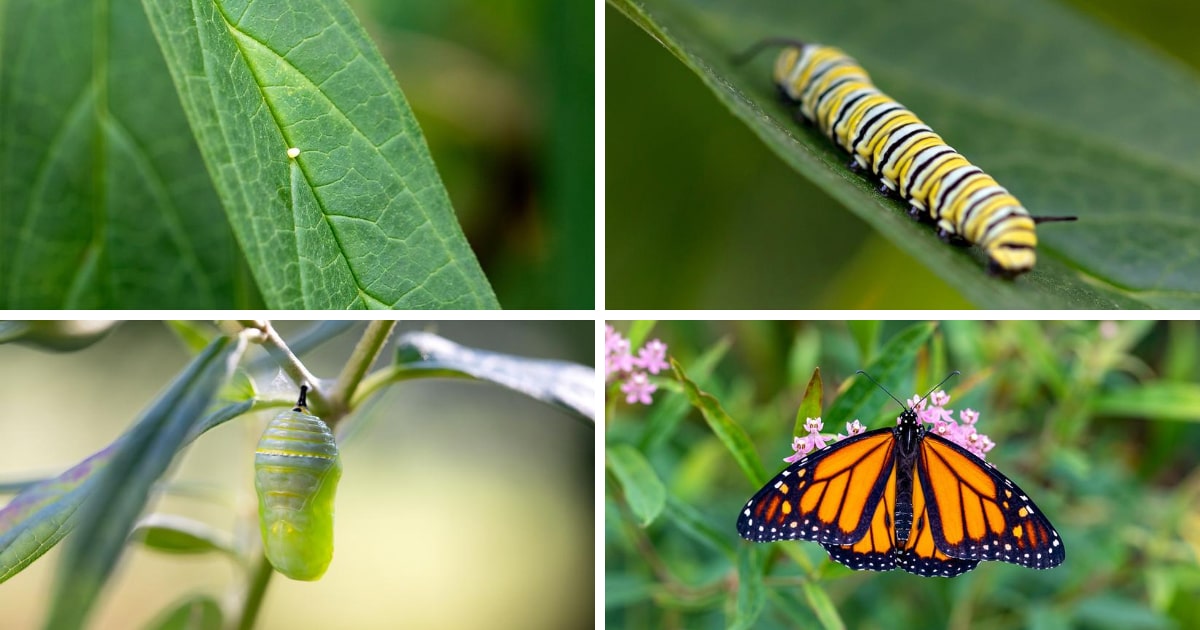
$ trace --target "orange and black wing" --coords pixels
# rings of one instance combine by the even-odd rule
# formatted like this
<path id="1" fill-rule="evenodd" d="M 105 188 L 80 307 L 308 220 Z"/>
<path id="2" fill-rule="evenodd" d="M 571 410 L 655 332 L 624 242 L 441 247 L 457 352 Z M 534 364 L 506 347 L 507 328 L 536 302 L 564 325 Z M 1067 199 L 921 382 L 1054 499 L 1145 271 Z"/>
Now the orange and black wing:
<path id="1" fill-rule="evenodd" d="M 755 542 L 801 539 L 837 545 L 856 543 L 865 536 L 872 521 L 872 509 L 879 504 L 894 467 L 895 439 L 893 429 L 880 429 L 847 438 L 795 462 L 769 482 L 748 501 L 738 518 L 737 529 L 742 537 Z"/>
<path id="2" fill-rule="evenodd" d="M 925 435 L 921 443 L 914 494 L 921 490 L 929 498 L 927 526 L 936 550 L 959 559 L 1002 561 L 1038 569 L 1047 569 L 1061 564 L 1066 556 L 1059 534 L 1026 493 L 992 466 L 954 443 L 931 433 Z"/>
<path id="3" fill-rule="evenodd" d="M 937 546 L 931 523 L 930 510 L 931 504 L 919 480 L 914 480 L 912 495 L 912 525 L 903 548 L 896 552 L 895 562 L 898 567 L 910 573 L 927 577 L 953 577 L 974 569 L 980 560 L 951 557 Z"/>
<path id="4" fill-rule="evenodd" d="M 913 525 L 904 548 L 896 548 L 897 534 L 894 529 L 894 520 L 896 512 L 896 473 L 893 468 L 877 505 L 872 508 L 873 516 L 866 535 L 855 543 L 847 545 L 823 544 L 831 558 L 852 569 L 883 571 L 899 568 L 918 575 L 952 577 L 975 568 L 979 561 L 953 558 L 939 551 L 934 545 L 930 534 L 926 500 L 919 487 L 914 487 L 912 501 Z"/>

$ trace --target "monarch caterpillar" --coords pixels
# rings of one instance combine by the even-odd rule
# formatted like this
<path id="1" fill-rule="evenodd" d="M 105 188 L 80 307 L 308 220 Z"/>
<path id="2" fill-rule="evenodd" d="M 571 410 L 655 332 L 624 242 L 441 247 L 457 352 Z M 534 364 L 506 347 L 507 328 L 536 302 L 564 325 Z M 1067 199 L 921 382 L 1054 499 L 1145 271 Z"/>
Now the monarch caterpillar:
<path id="1" fill-rule="evenodd" d="M 981 560 L 1001 561 L 1043 570 L 1063 563 L 1066 554 L 1057 531 L 1023 491 L 991 465 L 951 441 L 925 429 L 914 409 L 898 401 L 904 409 L 896 426 L 854 435 L 796 461 L 764 486 L 746 504 L 736 521 L 741 537 L 756 542 L 800 539 L 819 542 L 835 561 L 856 570 L 887 571 L 897 567 L 916 575 L 952 577 L 975 568 Z"/>
<path id="2" fill-rule="evenodd" d="M 255 455 L 255 482 L 259 505 L 260 528 L 266 555 L 274 568 L 292 580 L 318 580 L 327 569 L 333 554 L 333 503 L 342 468 L 334 436 L 328 426 L 317 417 L 309 414 L 306 407 L 307 386 L 302 386 L 297 406 L 276 416 L 268 425 L 258 444 Z"/>
<path id="3" fill-rule="evenodd" d="M 816 125 L 822 133 L 851 155 L 850 169 L 866 169 L 880 181 L 882 194 L 896 193 L 910 204 L 910 217 L 935 224 L 941 239 L 958 244 L 975 243 L 987 254 L 989 274 L 1012 278 L 1033 268 L 1036 260 L 1035 223 L 1054 221 L 1073 221 L 1077 217 L 1032 217 L 1018 200 L 983 171 L 969 162 L 910 111 L 876 88 L 864 69 L 854 59 L 835 47 L 776 38 L 759 41 L 735 60 L 738 64 L 747 61 L 768 46 L 783 46 L 774 66 L 774 81 L 784 101 L 797 107 L 796 119 Z"/>

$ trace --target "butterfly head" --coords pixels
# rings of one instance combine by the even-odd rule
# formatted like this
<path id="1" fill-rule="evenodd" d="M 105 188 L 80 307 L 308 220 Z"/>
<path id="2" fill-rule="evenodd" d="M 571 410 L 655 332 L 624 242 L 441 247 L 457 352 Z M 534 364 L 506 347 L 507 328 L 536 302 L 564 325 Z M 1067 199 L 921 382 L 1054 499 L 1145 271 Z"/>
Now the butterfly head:
<path id="1" fill-rule="evenodd" d="M 904 412 L 899 415 L 897 422 L 898 425 L 904 425 L 919 426 L 920 422 L 916 411 L 912 408 L 907 408 Z"/>

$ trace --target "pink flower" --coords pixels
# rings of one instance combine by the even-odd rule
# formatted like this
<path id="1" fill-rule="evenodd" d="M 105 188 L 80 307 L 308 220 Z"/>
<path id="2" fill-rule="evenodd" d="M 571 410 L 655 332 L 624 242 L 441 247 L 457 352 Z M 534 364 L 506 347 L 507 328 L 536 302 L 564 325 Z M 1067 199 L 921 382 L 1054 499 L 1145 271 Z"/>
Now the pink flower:
<path id="1" fill-rule="evenodd" d="M 823 427 L 823 423 L 819 417 L 817 418 L 807 418 L 805 424 L 805 430 L 810 433 L 802 437 L 793 437 L 792 449 L 796 452 L 791 456 L 784 458 L 785 462 L 793 463 L 806 456 L 812 452 L 827 447 L 827 442 L 820 432 Z"/>
<path id="2" fill-rule="evenodd" d="M 965 409 L 959 413 L 960 424 L 953 418 L 953 410 L 944 407 L 951 399 L 944 391 L 940 390 L 930 395 L 928 400 L 929 406 L 917 411 L 919 422 L 931 424 L 930 431 L 962 447 L 981 459 L 985 459 L 985 455 L 995 444 L 985 435 L 977 432 L 975 426 L 979 418 L 979 412 L 969 409 Z M 916 397 L 909 401 L 910 406 L 915 404 Z"/>
<path id="3" fill-rule="evenodd" d="M 862 425 L 860 421 L 856 419 L 852 422 L 846 424 L 847 430 L 847 434 L 843 436 L 840 432 L 836 435 L 836 439 L 839 441 L 848 437 L 860 434 L 865 432 L 866 428 Z"/>
<path id="4" fill-rule="evenodd" d="M 647 371 L 651 374 L 656 374 L 670 366 L 665 360 L 667 345 L 656 338 L 648 343 L 639 350 L 638 357 L 634 363 Z"/>
<path id="5" fill-rule="evenodd" d="M 626 402 L 630 404 L 639 403 L 649 405 L 652 401 L 651 395 L 657 390 L 657 386 L 649 382 L 648 376 L 642 372 L 634 372 L 629 377 L 620 387 L 621 391 L 626 395 Z"/>
<path id="6" fill-rule="evenodd" d="M 605 326 L 605 373 L 606 383 L 615 381 L 620 383 L 620 390 L 625 394 L 628 403 L 651 404 L 651 394 L 657 390 L 657 386 L 650 383 L 647 373 L 656 374 L 668 368 L 669 364 L 666 360 L 667 345 L 656 339 L 639 349 L 637 358 L 632 355 L 630 341 L 625 338 L 610 325 Z"/>

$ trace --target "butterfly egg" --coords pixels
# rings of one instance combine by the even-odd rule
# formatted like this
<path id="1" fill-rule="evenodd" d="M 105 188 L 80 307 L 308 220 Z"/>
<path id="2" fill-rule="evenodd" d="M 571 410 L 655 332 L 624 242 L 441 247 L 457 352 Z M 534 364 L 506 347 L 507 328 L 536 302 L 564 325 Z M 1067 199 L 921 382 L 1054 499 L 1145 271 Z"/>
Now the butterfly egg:
<path id="1" fill-rule="evenodd" d="M 337 484 L 343 471 L 334 437 L 328 426 L 318 418 L 298 407 L 281 413 L 269 423 L 258 444 L 255 455 L 255 483 L 259 504 L 260 528 L 266 556 L 276 570 L 291 579 L 311 581 L 319 579 L 327 569 L 333 554 L 333 507 Z"/>
<path id="2" fill-rule="evenodd" d="M 287 154 L 289 158 L 294 159 L 298 157 L 300 153 L 300 149 L 296 147 L 292 147 L 287 150 Z"/>

